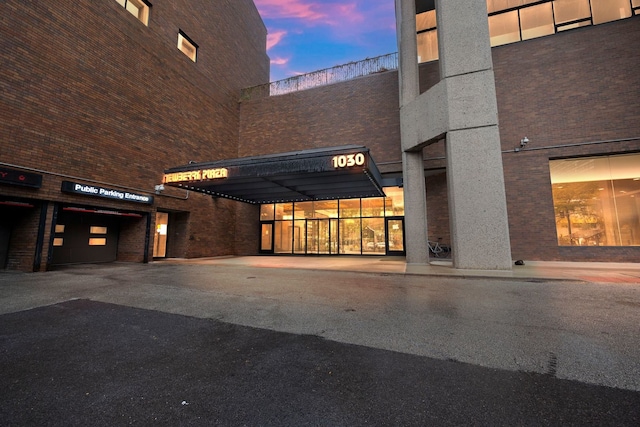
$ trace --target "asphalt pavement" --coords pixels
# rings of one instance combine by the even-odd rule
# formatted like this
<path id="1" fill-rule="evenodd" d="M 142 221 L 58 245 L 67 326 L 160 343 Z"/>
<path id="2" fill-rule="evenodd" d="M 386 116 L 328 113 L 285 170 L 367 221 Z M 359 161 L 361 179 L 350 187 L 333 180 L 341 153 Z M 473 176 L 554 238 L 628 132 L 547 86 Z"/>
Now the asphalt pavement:
<path id="1" fill-rule="evenodd" d="M 180 260 L 148 264 L 113 264 L 76 266 L 45 273 L 0 272 L 0 370 L 4 379 L 0 399 L 1 425 L 227 425 L 231 426 L 490 425 L 640 425 L 640 284 L 629 281 L 588 281 L 578 278 L 448 276 L 408 272 L 402 260 L 385 259 L 371 260 L 367 271 L 349 271 L 341 261 L 326 260 L 324 267 L 312 259 L 292 267 L 303 258 L 266 261 L 253 257 L 210 260 Z"/>

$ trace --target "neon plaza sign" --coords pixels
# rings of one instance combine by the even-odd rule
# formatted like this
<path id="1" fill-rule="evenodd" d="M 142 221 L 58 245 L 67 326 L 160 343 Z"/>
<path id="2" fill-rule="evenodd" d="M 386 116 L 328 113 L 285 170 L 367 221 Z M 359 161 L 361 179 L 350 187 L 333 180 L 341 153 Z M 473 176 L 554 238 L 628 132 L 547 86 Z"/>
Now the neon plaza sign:
<path id="1" fill-rule="evenodd" d="M 274 176 L 285 174 L 312 173 L 320 173 L 340 169 L 367 168 L 368 159 L 367 152 L 356 152 L 329 156 L 305 157 L 285 159 L 276 163 L 268 159 L 263 162 L 230 165 L 211 169 L 196 169 L 164 173 L 162 180 L 162 184 L 173 184 L 180 185 L 186 183 L 193 183 L 238 178 Z"/>
<path id="2" fill-rule="evenodd" d="M 205 169 L 189 171 L 164 174 L 162 183 L 184 182 L 199 181 L 217 179 L 223 179 L 228 177 L 228 169 L 224 168 L 219 168 L 215 169 Z"/>

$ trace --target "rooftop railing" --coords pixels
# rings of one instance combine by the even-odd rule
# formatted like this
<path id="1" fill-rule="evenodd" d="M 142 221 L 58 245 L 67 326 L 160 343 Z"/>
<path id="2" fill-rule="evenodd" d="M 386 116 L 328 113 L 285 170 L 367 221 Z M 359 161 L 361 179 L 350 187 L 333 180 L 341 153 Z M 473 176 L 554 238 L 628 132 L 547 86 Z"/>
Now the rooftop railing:
<path id="1" fill-rule="evenodd" d="M 241 100 L 247 100 L 258 99 L 270 96 L 275 96 L 341 82 L 351 80 L 355 78 L 397 69 L 398 67 L 398 53 L 389 54 L 363 60 L 316 71 L 261 85 L 243 89 L 241 93 Z"/>

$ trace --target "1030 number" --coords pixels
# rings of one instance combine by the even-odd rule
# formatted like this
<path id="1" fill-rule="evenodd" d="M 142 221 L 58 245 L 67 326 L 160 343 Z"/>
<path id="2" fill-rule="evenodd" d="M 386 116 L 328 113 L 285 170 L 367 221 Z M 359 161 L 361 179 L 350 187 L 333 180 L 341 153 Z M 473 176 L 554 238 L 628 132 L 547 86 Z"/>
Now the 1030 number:
<path id="1" fill-rule="evenodd" d="M 358 154 L 353 154 L 334 156 L 332 159 L 332 163 L 334 168 L 343 168 L 357 166 L 361 166 L 365 164 L 365 155 L 362 153 L 356 153 Z"/>

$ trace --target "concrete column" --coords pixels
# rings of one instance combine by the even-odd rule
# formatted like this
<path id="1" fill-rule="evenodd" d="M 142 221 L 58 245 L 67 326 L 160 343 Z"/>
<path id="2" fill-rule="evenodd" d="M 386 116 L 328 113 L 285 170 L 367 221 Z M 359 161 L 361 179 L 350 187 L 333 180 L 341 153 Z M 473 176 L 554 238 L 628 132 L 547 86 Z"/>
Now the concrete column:
<path id="1" fill-rule="evenodd" d="M 429 252 L 427 244 L 427 221 L 426 198 L 426 189 L 424 173 L 423 156 L 422 150 L 415 152 L 403 152 L 403 188 L 404 192 L 405 226 L 406 262 L 409 264 L 427 264 L 429 261 Z"/>
<path id="2" fill-rule="evenodd" d="M 499 139 L 497 125 L 481 128 L 450 131 L 446 138 L 447 176 L 449 195 L 449 208 L 454 267 L 462 269 L 503 270 L 511 269 L 511 253 L 503 177 L 501 153 L 499 149 L 490 149 L 490 145 Z"/>
<path id="3" fill-rule="evenodd" d="M 395 0 L 396 14 L 396 26 L 398 50 L 398 65 L 400 106 L 402 107 L 408 104 L 418 97 L 419 93 L 419 81 L 417 51 L 416 24 L 416 15 L 415 0 Z"/>
<path id="4" fill-rule="evenodd" d="M 511 254 L 500 140 L 498 127 L 497 106 L 487 17 L 486 0 L 436 0 L 437 19 L 441 77 L 446 84 L 448 127 L 446 146 L 449 205 L 454 267 L 464 269 L 511 270 Z"/>
<path id="5" fill-rule="evenodd" d="M 404 192 L 406 261 L 410 264 L 426 264 L 429 260 L 426 231 L 427 227 L 426 192 L 422 148 L 403 152 L 403 188 Z M 415 0 L 395 0 L 399 59 L 398 71 L 401 115 L 408 115 L 402 109 L 410 105 L 419 95 L 419 82 L 415 17 L 416 15 Z M 401 139 L 405 141 L 414 139 L 415 132 L 414 125 L 401 119 Z"/>

